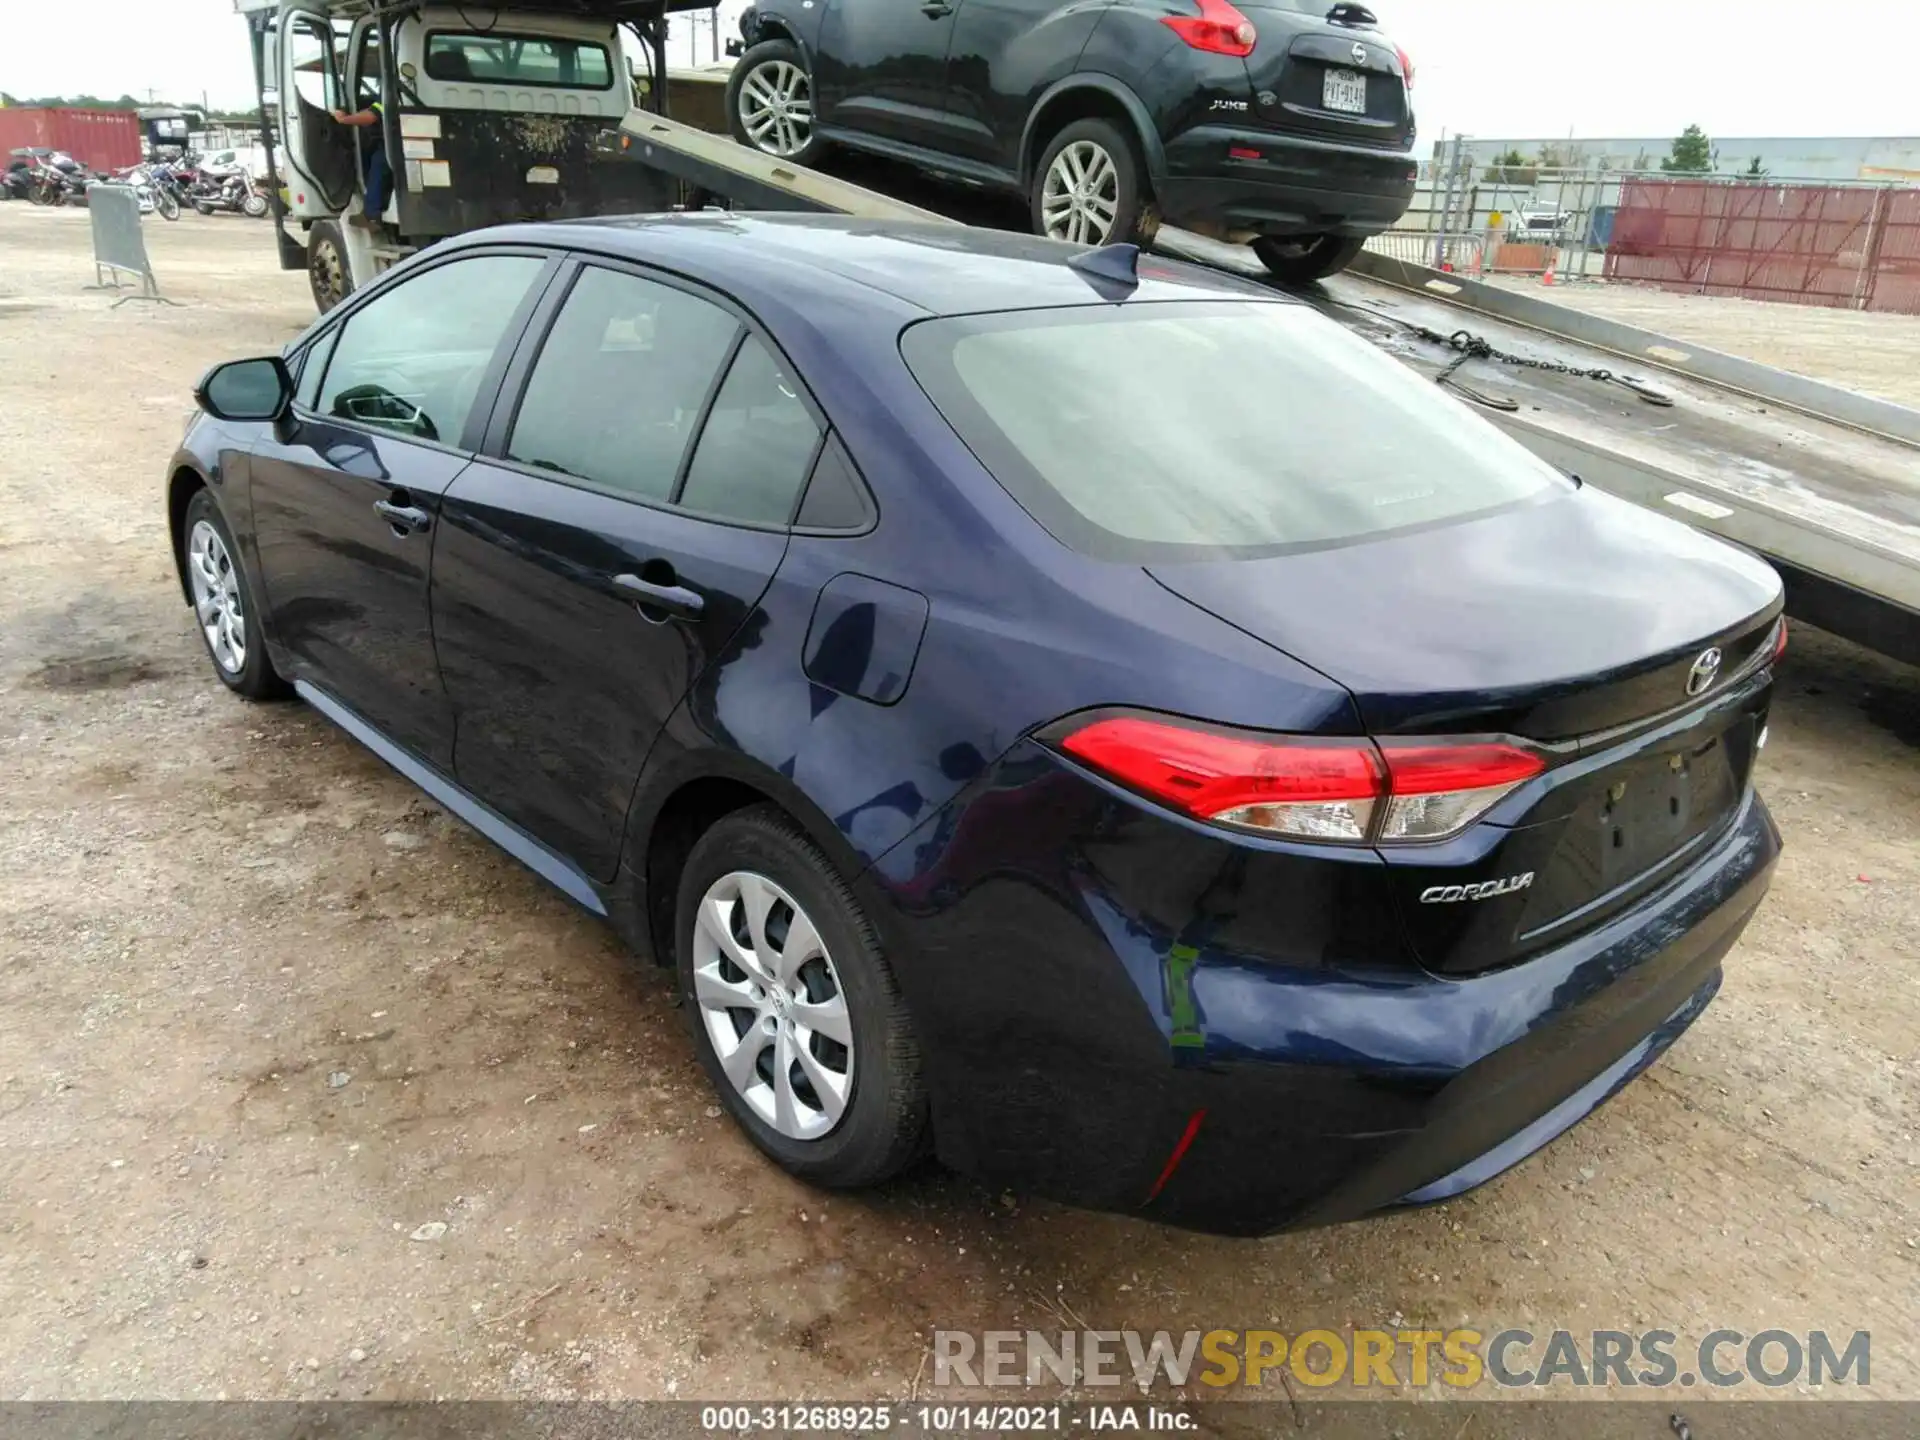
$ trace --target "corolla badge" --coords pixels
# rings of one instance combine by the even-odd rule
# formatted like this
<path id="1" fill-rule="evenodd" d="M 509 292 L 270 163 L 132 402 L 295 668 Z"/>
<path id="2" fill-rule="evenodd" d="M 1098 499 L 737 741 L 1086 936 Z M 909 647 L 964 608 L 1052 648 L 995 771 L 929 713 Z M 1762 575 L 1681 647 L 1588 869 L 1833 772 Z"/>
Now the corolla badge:
<path id="1" fill-rule="evenodd" d="M 1368 49 L 1363 45 L 1357 42 L 1352 46 L 1352 53 L 1355 63 L 1364 65 L 1368 58 Z"/>
<path id="2" fill-rule="evenodd" d="M 1689 670 L 1686 680 L 1686 694 L 1690 697 L 1699 695 L 1711 687 L 1718 675 L 1723 659 L 1721 650 L 1717 647 L 1711 647 L 1699 655 Z"/>
<path id="3" fill-rule="evenodd" d="M 1497 880 L 1474 883 L 1427 887 L 1418 898 L 1422 904 L 1443 904 L 1482 900 L 1508 894 L 1531 887 L 1535 878 L 1535 872 L 1526 872 Z"/>

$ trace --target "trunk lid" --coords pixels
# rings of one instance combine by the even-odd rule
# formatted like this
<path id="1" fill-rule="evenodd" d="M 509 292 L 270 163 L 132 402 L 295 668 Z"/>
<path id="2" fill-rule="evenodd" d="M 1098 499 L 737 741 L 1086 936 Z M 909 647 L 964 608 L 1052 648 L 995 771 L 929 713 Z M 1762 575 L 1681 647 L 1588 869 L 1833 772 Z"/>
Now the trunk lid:
<path id="1" fill-rule="evenodd" d="M 1258 41 L 1246 61 L 1250 91 L 1250 120 L 1259 127 L 1301 133 L 1328 140 L 1406 150 L 1414 141 L 1414 125 L 1410 93 L 1398 51 L 1363 6 L 1324 3 L 1320 0 L 1236 0 L 1236 6 L 1255 26 Z"/>
<path id="2" fill-rule="evenodd" d="M 1367 731 L 1377 737 L 1507 735 L 1538 743 L 1550 766 L 1458 836 L 1439 842 L 1381 847 L 1413 947 L 1428 967 L 1457 974 L 1509 963 L 1602 922 L 1671 878 L 1730 824 L 1744 800 L 1770 697 L 1770 660 L 1782 593 L 1772 569 L 1742 552 L 1589 489 L 1472 520 L 1348 545 L 1262 558 L 1149 566 L 1167 589 L 1348 686 Z M 1711 681 L 1698 683 L 1708 651 L 1719 652 Z"/>

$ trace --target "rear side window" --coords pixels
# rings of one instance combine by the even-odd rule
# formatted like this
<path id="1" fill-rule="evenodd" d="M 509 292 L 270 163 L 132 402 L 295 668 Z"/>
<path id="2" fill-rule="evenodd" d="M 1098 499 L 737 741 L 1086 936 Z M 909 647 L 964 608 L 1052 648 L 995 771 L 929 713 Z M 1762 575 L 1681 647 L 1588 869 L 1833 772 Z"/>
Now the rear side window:
<path id="1" fill-rule="evenodd" d="M 602 90 L 612 85 L 613 73 L 607 48 L 596 43 L 559 37 L 536 37 L 496 33 L 435 32 L 428 36 L 425 60 L 426 73 L 434 80 L 459 83 L 472 81 L 527 86 Z"/>
<path id="2" fill-rule="evenodd" d="M 1563 492 L 1567 484 L 1550 467 L 1413 372 L 1302 304 L 1250 301 L 1093 306 L 932 320 L 912 326 L 902 337 L 902 353 L 924 389 L 989 471 L 1055 538 L 1087 553 L 1115 559 L 1196 559 L 1336 544 L 1452 520 Z"/>
<path id="3" fill-rule="evenodd" d="M 714 401 L 695 450 L 679 500 L 684 508 L 733 520 L 772 525 L 785 524 L 791 517 L 820 440 L 820 430 L 779 361 L 757 336 L 746 336 Z"/>
<path id="4" fill-rule="evenodd" d="M 625 273 L 589 266 L 576 281 L 534 364 L 507 446 L 511 459 L 642 499 L 663 502 L 670 498 L 703 406 L 741 328 L 729 311 L 681 290 Z"/>

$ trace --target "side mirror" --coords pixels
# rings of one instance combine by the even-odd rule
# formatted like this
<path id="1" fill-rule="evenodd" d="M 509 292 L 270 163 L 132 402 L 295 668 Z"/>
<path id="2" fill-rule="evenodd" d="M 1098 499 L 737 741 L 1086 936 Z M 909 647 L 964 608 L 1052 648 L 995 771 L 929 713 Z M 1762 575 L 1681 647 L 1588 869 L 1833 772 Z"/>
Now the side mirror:
<path id="1" fill-rule="evenodd" d="M 283 361 L 276 356 L 233 361 L 218 365 L 208 371 L 194 391 L 194 398 L 201 409 L 214 418 L 232 421 L 277 421 L 286 413 L 293 396 L 293 381 Z"/>

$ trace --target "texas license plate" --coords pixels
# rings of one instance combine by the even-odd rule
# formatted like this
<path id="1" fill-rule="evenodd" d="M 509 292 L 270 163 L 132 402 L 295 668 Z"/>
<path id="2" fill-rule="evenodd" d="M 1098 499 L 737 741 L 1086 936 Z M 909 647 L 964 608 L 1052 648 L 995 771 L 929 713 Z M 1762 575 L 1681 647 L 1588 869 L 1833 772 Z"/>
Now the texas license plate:
<path id="1" fill-rule="evenodd" d="M 1364 115 L 1367 109 L 1366 76 L 1357 72 L 1341 69 L 1329 69 L 1325 74 L 1323 84 L 1323 107 L 1328 110 Z"/>

